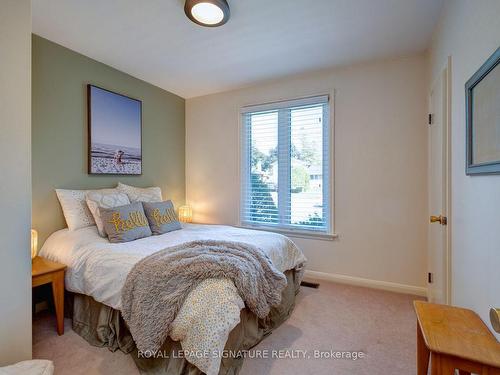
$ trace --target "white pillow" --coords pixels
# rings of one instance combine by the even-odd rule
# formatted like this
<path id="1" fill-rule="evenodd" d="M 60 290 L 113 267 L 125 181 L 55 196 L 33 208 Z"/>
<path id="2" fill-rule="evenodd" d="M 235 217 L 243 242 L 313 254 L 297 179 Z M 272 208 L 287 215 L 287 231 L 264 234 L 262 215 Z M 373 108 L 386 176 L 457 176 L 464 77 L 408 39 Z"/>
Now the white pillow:
<path id="1" fill-rule="evenodd" d="M 61 205 L 66 222 L 69 230 L 72 231 L 85 227 L 95 225 L 94 219 L 86 203 L 86 196 L 87 190 L 78 190 L 56 189 L 56 194 Z"/>
<path id="2" fill-rule="evenodd" d="M 127 195 L 118 191 L 115 189 L 103 189 L 99 190 L 88 191 L 86 195 L 86 202 L 92 214 L 98 229 L 99 234 L 103 237 L 105 237 L 104 227 L 99 210 L 99 207 L 110 208 L 127 205 L 131 203 Z"/>
<path id="3" fill-rule="evenodd" d="M 141 188 L 123 184 L 119 182 L 117 188 L 120 192 L 125 193 L 128 197 L 131 203 L 138 202 L 151 202 L 149 203 L 158 202 L 162 202 L 162 193 L 160 187 L 155 187 Z"/>

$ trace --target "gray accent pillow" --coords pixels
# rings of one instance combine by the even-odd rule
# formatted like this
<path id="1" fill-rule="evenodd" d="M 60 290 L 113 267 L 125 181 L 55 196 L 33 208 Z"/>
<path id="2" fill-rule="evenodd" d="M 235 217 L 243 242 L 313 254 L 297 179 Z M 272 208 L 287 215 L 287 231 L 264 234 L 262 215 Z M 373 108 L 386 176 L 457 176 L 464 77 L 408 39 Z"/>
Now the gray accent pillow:
<path id="1" fill-rule="evenodd" d="M 103 224 L 105 233 L 106 233 L 110 242 L 114 243 L 127 242 L 141 238 L 151 236 L 152 233 L 145 215 L 143 207 L 139 201 L 128 205 L 108 208 L 99 207 L 99 210 Z"/>
<path id="2" fill-rule="evenodd" d="M 180 229 L 182 228 L 172 202 L 170 200 L 162 202 L 142 202 L 146 216 L 149 222 L 150 227 L 153 234 L 157 235 Z"/>

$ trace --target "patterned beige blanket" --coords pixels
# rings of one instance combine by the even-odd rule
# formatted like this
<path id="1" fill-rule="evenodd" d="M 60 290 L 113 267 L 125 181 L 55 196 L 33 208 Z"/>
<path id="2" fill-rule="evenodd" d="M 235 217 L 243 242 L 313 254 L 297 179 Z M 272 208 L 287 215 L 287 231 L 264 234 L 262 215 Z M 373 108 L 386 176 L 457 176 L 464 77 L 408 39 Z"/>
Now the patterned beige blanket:
<path id="1" fill-rule="evenodd" d="M 281 293 L 286 285 L 286 279 L 283 273 L 275 268 L 266 254 L 256 247 L 248 244 L 225 241 L 193 241 L 159 251 L 137 262 L 128 275 L 122 290 L 122 314 L 140 351 L 155 351 L 159 349 L 171 331 L 171 324 L 191 291 L 206 279 L 228 279 L 232 281 L 247 307 L 259 317 L 264 318 L 269 313 L 270 307 L 278 305 L 281 300 Z"/>

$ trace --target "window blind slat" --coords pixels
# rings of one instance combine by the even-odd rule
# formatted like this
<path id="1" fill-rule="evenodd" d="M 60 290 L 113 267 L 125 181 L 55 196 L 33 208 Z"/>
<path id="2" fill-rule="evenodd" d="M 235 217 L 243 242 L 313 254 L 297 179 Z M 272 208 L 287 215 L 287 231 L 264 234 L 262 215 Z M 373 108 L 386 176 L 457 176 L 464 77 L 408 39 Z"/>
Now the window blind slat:
<path id="1" fill-rule="evenodd" d="M 305 98 L 298 99 L 288 100 L 277 102 L 246 106 L 241 109 L 241 114 L 249 114 L 268 111 L 272 111 L 280 109 L 288 109 L 296 107 L 301 107 L 311 105 L 328 104 L 329 99 L 329 95 L 322 95 L 318 96 L 314 96 Z"/>

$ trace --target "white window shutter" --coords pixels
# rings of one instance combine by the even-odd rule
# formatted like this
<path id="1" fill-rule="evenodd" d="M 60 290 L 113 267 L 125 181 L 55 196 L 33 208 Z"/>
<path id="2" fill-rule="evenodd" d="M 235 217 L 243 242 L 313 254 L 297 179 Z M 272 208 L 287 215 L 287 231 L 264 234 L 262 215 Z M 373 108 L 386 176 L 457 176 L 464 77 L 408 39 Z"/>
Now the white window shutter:
<path id="1" fill-rule="evenodd" d="M 330 166 L 330 141 L 329 96 L 318 96 L 308 98 L 246 107 L 242 108 L 242 159 L 241 221 L 243 225 L 291 230 L 329 233 L 331 229 L 330 185 L 331 181 Z"/>

